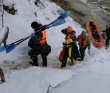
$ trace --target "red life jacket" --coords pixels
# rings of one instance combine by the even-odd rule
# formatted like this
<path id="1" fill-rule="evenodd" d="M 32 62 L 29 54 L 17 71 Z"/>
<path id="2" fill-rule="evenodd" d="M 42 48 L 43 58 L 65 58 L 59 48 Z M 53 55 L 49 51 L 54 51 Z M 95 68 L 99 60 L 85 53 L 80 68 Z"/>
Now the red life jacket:
<path id="1" fill-rule="evenodd" d="M 86 46 L 87 44 L 87 39 L 88 35 L 87 35 L 85 40 L 83 42 L 83 46 Z M 79 43 L 81 46 L 82 42 L 81 37 L 79 40 Z"/>
<path id="2" fill-rule="evenodd" d="M 44 31 L 41 31 L 42 35 L 42 37 L 39 43 L 41 45 L 45 44 L 46 42 L 46 30 L 42 30 Z M 37 42 L 36 44 L 38 44 Z"/>
<path id="3" fill-rule="evenodd" d="M 75 36 L 77 35 L 73 32 L 71 32 L 68 36 L 67 33 L 65 39 L 70 39 L 70 36 L 73 34 L 75 34 Z"/>

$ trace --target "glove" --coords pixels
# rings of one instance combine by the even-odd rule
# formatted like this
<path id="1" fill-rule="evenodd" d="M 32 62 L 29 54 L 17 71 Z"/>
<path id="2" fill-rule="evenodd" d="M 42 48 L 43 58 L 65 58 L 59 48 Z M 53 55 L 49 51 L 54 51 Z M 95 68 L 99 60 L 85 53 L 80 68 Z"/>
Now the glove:
<path id="1" fill-rule="evenodd" d="M 35 37 L 35 33 L 33 33 L 32 32 L 31 37 Z"/>
<path id="2" fill-rule="evenodd" d="M 67 43 L 63 41 L 63 43 L 61 44 L 65 45 Z"/>
<path id="3" fill-rule="evenodd" d="M 88 54 L 90 54 L 90 49 L 88 49 Z"/>
<path id="4" fill-rule="evenodd" d="M 76 45 L 76 42 L 74 41 L 68 44 L 72 45 Z"/>
<path id="5" fill-rule="evenodd" d="M 105 33 L 103 31 L 99 31 L 99 33 L 103 35 Z"/>

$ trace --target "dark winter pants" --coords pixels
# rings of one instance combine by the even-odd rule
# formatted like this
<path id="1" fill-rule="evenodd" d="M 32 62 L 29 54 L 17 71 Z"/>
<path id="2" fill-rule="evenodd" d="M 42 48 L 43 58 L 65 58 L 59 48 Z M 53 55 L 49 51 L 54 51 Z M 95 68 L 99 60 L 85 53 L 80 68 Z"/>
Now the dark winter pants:
<path id="1" fill-rule="evenodd" d="M 46 57 L 45 53 L 41 54 L 41 55 L 43 62 L 43 66 L 46 66 L 47 68 L 47 55 Z"/>
<path id="2" fill-rule="evenodd" d="M 79 53 L 77 45 L 76 47 L 75 45 L 72 49 L 72 54 L 74 59 L 77 60 L 78 56 L 79 58 Z"/>
<path id="3" fill-rule="evenodd" d="M 61 67 L 66 67 L 67 59 L 69 56 L 68 52 L 68 48 L 65 48 L 63 59 Z M 73 59 L 75 59 L 76 61 L 77 57 L 79 57 L 79 53 L 77 45 L 76 47 L 75 45 L 72 49 L 72 53 Z"/>
<path id="4" fill-rule="evenodd" d="M 109 45 L 110 36 L 108 37 L 107 35 L 107 38 L 105 42 L 107 48 Z"/>
<path id="5" fill-rule="evenodd" d="M 83 60 L 85 55 L 85 51 L 87 47 L 81 48 L 80 46 L 80 50 L 79 48 L 81 59 Z"/>
<path id="6" fill-rule="evenodd" d="M 65 67 L 67 62 L 67 58 L 69 57 L 68 52 L 68 48 L 65 48 L 63 59 L 61 66 L 61 67 Z"/>
<path id="7" fill-rule="evenodd" d="M 41 54 L 41 55 L 43 62 L 43 66 L 47 66 L 47 57 L 45 51 L 46 53 L 47 48 L 47 44 L 42 45 L 38 46 L 35 46 L 34 42 L 33 42 L 32 38 L 31 38 L 28 43 L 28 45 L 31 49 L 32 48 L 28 53 L 29 56 L 33 59 L 36 59 L 34 60 L 37 61 L 38 61 L 37 58 L 38 60 L 37 55 Z M 34 62 L 35 61 L 33 60 L 33 64 L 34 63 L 38 63 L 38 62 Z"/>

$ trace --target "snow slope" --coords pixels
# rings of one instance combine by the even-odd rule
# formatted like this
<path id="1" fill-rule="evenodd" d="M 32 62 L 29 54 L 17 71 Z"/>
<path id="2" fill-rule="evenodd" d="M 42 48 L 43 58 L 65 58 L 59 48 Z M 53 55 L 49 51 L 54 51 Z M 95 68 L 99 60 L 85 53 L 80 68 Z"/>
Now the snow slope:
<path id="1" fill-rule="evenodd" d="M 110 89 L 109 90 L 110 86 L 110 81 L 108 81 L 110 77 L 110 76 L 98 73 L 92 72 L 88 72 L 84 73 L 80 73 L 80 74 L 75 76 L 71 79 L 68 81 L 66 81 L 60 84 L 64 85 L 56 89 L 53 89 L 52 92 L 49 93 L 109 93 Z"/>
<path id="2" fill-rule="evenodd" d="M 100 48 L 101 49 L 95 47 L 92 45 L 91 49 L 91 53 L 89 56 L 87 53 L 88 49 L 86 49 L 85 60 L 81 62 L 77 61 L 75 66 L 70 66 L 67 62 L 67 66 L 65 70 L 61 70 L 56 68 L 62 64 L 58 61 L 58 57 L 62 48 L 62 43 L 65 39 L 64 38 L 65 36 L 61 33 L 61 29 L 65 28 L 69 25 L 73 27 L 73 31 L 74 29 L 76 31 L 76 35 L 78 36 L 84 28 L 83 28 L 77 23 L 72 20 L 72 18 L 68 17 L 65 24 L 55 27 L 48 29 L 47 30 L 47 40 L 48 44 L 50 44 L 52 48 L 52 51 L 48 57 L 48 67 L 43 69 L 42 64 L 42 60 L 39 54 L 39 57 L 38 55 L 39 63 L 39 67 L 34 67 L 29 64 L 30 60 L 29 56 L 27 54 L 30 49 L 28 46 L 28 40 L 22 43 L 18 46 L 11 52 L 7 55 L 5 51 L 4 52 L 0 52 L 0 66 L 3 70 L 5 74 L 6 78 L 6 83 L 0 84 L 0 93 L 31 93 L 57 93 L 61 92 L 66 93 L 74 93 L 72 92 L 79 93 L 109 93 L 110 89 L 110 84 L 109 80 L 110 74 L 110 56 L 109 58 L 110 49 L 106 50 L 104 47 Z M 34 3 L 35 0 L 14 0 L 16 1 L 10 0 L 4 0 L 4 4 L 10 6 L 10 8 L 13 3 L 16 10 L 17 8 L 17 12 L 16 15 L 12 15 L 8 13 L 5 10 L 4 15 L 4 22 L 5 26 L 9 26 L 10 32 L 9 30 L 9 35 L 7 43 L 9 44 L 13 42 L 29 35 L 33 32 L 33 31 L 30 25 L 34 21 L 36 21 L 42 23 L 43 25 L 48 24 L 56 19 L 60 14 L 64 12 L 61 8 L 54 3 L 53 3 L 48 0 L 39 0 L 42 1 L 38 3 L 37 7 Z M 85 90 L 85 86 L 86 88 L 88 90 Z M 0 16 L 0 21 L 1 21 L 1 17 Z M 0 28 L 1 26 L 1 22 L 0 23 Z M 37 15 L 34 14 L 36 13 Z"/>
<path id="3" fill-rule="evenodd" d="M 34 0 L 29 1 L 31 0 L 24 1 L 20 0 L 19 1 L 7 0 L 9 1 L 4 0 L 4 4 L 8 6 L 15 4 L 15 9 L 17 9 L 18 13 L 17 11 L 16 15 L 12 15 L 4 11 L 4 22 L 5 26 L 9 26 L 10 31 L 9 32 L 9 36 L 7 42 L 9 44 L 20 39 L 25 37 L 29 35 L 33 32 L 33 29 L 31 28 L 31 24 L 34 20 L 35 21 L 42 23 L 43 25 L 48 24 L 53 21 L 57 19 L 58 16 L 64 12 L 61 8 L 54 3 L 52 3 L 47 0 L 39 2 L 37 7 L 34 3 Z M 61 33 L 61 29 L 66 28 L 70 24 L 77 33 L 76 34 L 80 33 L 82 30 L 81 26 L 79 25 L 75 22 L 69 17 L 65 20 L 68 21 L 65 24 L 55 27 L 48 29 L 47 30 L 47 40 L 48 44 L 50 44 L 53 50 L 52 51 L 51 55 L 49 55 L 48 59 L 50 63 L 55 60 L 56 61 L 59 54 L 59 50 L 60 52 L 62 48 L 62 41 L 64 41 L 64 37 L 66 37 Z M 17 61 L 14 65 L 18 65 L 19 63 L 23 66 L 24 65 L 28 66 L 30 64 L 28 64 L 30 60 L 28 55 L 27 55 L 30 48 L 28 46 L 28 40 L 27 40 L 21 44 L 14 49 L 13 51 L 8 54 L 5 53 L 5 51 L 1 53 L 0 52 L 1 59 L 0 63 L 9 62 L 9 64 L 11 64 L 10 61 L 18 60 Z M 20 60 L 18 59 L 23 59 L 21 58 L 25 58 L 24 60 Z M 35 12 L 37 15 L 36 17 L 34 14 Z M 41 61 L 40 59 L 39 57 L 39 61 Z M 25 68 L 24 66 L 23 68 Z M 56 49 L 57 48 L 59 49 Z M 7 64 L 6 65 L 7 67 Z"/>

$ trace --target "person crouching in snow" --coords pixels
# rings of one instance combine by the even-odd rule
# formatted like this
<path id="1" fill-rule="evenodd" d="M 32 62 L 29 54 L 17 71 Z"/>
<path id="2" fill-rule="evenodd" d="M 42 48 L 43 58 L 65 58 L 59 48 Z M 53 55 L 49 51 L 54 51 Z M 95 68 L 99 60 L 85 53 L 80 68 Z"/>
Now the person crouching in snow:
<path id="1" fill-rule="evenodd" d="M 76 36 L 75 31 L 72 31 L 72 27 L 70 26 L 66 27 L 68 28 L 62 30 L 62 33 L 66 35 L 65 40 L 66 38 L 66 42 L 63 42 L 64 48 L 63 46 L 64 51 L 63 52 L 63 56 L 61 55 L 59 56 L 62 56 L 62 60 L 59 61 L 62 61 L 61 67 L 59 67 L 57 68 L 64 69 L 65 69 L 67 61 L 68 56 L 71 60 L 69 63 L 71 65 L 75 65 L 76 64 L 76 60 L 79 55 L 78 46 L 77 48 L 76 40 Z"/>
<path id="2" fill-rule="evenodd" d="M 85 52 L 85 51 L 88 46 L 88 54 L 90 54 L 90 50 L 91 46 L 90 40 L 88 36 L 88 34 L 87 36 L 85 31 L 81 31 L 83 32 L 77 37 L 77 41 L 79 41 L 79 48 L 80 56 L 81 58 L 77 60 L 79 61 L 83 61 L 84 60 Z"/>

